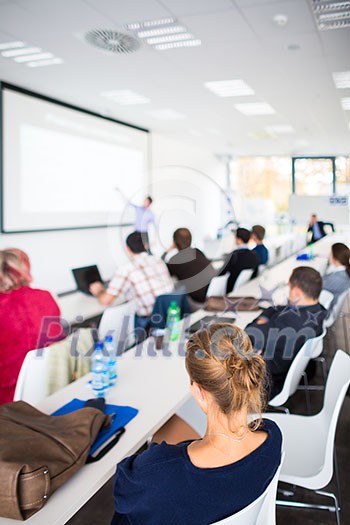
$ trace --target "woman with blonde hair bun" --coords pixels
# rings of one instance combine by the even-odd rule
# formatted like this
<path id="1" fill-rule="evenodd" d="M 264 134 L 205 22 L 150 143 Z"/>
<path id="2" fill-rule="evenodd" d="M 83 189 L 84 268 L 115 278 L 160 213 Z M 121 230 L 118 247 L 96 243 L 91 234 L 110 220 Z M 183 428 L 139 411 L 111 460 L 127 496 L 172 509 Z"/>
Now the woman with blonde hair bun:
<path id="1" fill-rule="evenodd" d="M 168 444 L 173 441 L 171 436 L 161 443 L 152 445 L 146 452 L 123 460 L 117 467 L 114 496 L 116 513 L 112 525 L 131 524 L 135 525 L 163 525 L 167 523 L 194 525 L 209 525 L 241 510 L 262 494 L 272 479 L 280 463 L 282 439 L 280 430 L 275 423 L 260 416 L 265 405 L 267 378 L 264 359 L 254 352 L 249 338 L 244 331 L 232 324 L 218 324 L 194 333 L 187 343 L 186 356 L 186 367 L 190 380 L 192 394 L 207 417 L 207 430 L 201 439 L 188 439 L 177 444 Z"/>
<path id="2" fill-rule="evenodd" d="M 28 351 L 43 347 L 64 337 L 60 322 L 60 309 L 49 292 L 29 287 L 32 280 L 29 257 L 25 252 L 16 248 L 11 248 L 0 251 L 0 332 L 1 336 L 0 355 L 0 404 L 12 401 L 14 394 L 18 375 L 24 359 Z"/>

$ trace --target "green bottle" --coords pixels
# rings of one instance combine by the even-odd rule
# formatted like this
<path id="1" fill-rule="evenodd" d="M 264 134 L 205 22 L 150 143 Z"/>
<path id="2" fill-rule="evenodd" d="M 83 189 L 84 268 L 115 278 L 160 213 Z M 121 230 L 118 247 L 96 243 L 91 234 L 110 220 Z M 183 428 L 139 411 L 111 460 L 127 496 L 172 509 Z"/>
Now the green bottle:
<path id="1" fill-rule="evenodd" d="M 171 302 L 167 312 L 167 320 L 166 325 L 169 332 L 169 337 L 170 341 L 178 341 L 180 335 L 180 331 L 181 311 L 179 305 L 175 301 Z"/>

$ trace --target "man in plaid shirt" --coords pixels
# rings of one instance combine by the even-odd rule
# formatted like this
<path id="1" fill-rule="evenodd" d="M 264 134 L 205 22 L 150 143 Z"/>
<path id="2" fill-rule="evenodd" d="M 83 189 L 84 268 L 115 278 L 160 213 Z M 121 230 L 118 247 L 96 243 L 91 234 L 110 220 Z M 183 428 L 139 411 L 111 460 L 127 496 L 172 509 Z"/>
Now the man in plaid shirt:
<path id="1" fill-rule="evenodd" d="M 101 282 L 95 282 L 90 285 L 90 290 L 93 295 L 98 298 L 99 302 L 104 305 L 110 305 L 117 296 L 123 295 L 129 301 L 134 299 L 136 308 L 135 323 L 135 330 L 145 327 L 148 323 L 157 296 L 171 292 L 173 289 L 173 282 L 168 271 L 166 264 L 160 259 L 147 253 L 140 232 L 134 232 L 126 238 L 126 250 L 131 260 L 116 271 L 106 290 Z"/>

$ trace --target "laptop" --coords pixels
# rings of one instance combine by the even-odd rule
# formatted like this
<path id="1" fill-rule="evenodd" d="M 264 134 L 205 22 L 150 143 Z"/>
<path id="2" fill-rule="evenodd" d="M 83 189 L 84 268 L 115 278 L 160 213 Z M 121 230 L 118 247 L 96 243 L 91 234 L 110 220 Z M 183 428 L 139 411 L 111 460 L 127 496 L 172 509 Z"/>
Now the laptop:
<path id="1" fill-rule="evenodd" d="M 208 327 L 210 324 L 217 323 L 234 323 L 235 319 L 235 317 L 228 317 L 215 315 L 211 315 L 209 316 L 205 316 L 201 319 L 188 327 L 186 331 L 186 332 L 190 334 L 194 333 L 200 329 L 204 329 Z"/>
<path id="2" fill-rule="evenodd" d="M 98 269 L 97 265 L 92 265 L 90 266 L 72 269 L 73 276 L 77 285 L 77 289 L 85 294 L 92 295 L 89 289 L 90 284 L 96 281 L 102 282 L 103 284 L 102 278 Z"/>

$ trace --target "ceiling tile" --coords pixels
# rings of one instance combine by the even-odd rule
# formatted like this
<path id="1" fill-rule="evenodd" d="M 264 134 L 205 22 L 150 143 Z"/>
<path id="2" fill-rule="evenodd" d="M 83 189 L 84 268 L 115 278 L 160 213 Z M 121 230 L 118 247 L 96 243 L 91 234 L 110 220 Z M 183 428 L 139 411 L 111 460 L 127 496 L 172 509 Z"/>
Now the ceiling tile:
<path id="1" fill-rule="evenodd" d="M 200 14 L 207 13 L 216 12 L 227 9 L 232 9 L 233 5 L 231 0 L 215 0 L 215 2 L 212 0 L 193 0 L 190 2 L 187 0 L 162 0 L 162 4 L 163 4 L 177 17 L 185 15 Z"/>

